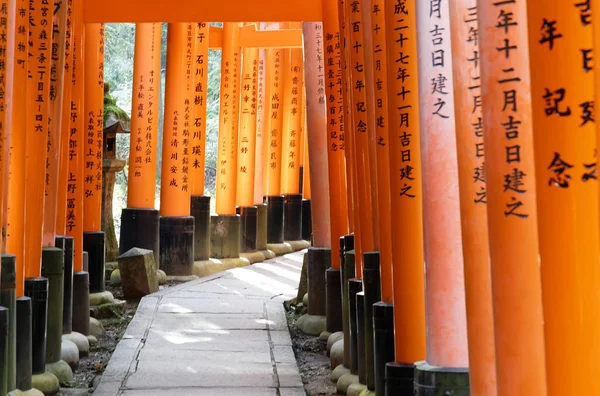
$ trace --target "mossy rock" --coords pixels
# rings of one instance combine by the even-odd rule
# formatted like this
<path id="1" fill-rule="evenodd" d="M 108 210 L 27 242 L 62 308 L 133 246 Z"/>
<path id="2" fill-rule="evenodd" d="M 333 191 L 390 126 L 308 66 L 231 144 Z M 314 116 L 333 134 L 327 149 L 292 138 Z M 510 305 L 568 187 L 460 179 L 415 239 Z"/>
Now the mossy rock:
<path id="1" fill-rule="evenodd" d="M 99 320 L 104 319 L 116 318 L 120 318 L 124 315 L 125 301 L 115 300 L 115 302 L 102 304 L 92 308 L 90 308 L 90 316 L 91 316 Z"/>

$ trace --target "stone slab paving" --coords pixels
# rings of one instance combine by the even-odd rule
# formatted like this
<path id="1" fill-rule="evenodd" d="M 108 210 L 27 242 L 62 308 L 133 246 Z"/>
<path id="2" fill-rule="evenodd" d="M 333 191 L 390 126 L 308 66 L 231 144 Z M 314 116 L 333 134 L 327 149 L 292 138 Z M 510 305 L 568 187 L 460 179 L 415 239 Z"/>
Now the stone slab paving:
<path id="1" fill-rule="evenodd" d="M 296 296 L 304 250 L 250 266 L 230 270 L 155 293 L 142 299 L 136 313 L 111 358 L 94 395 L 103 396 L 205 395 L 210 396 L 294 396 L 306 395 L 296 362 L 282 302 Z"/>

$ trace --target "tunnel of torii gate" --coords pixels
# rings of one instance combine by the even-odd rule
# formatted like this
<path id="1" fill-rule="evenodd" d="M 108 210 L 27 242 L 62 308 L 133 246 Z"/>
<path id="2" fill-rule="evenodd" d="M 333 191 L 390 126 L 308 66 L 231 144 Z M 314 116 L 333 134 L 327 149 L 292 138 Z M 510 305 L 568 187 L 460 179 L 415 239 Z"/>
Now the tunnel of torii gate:
<path id="1" fill-rule="evenodd" d="M 478 0 L 222 0 L 215 2 L 187 0 L 0 0 L 0 216 L 1 232 L 0 343 L 0 394 L 54 394 L 73 372 L 62 353 L 72 343 L 84 357 L 95 340 L 89 309 L 116 301 L 105 288 L 105 234 L 102 230 L 103 160 L 107 150 L 115 150 L 105 137 L 104 82 L 104 23 L 136 22 L 127 206 L 121 214 L 120 260 L 136 260 L 167 277 L 201 276 L 307 248 L 306 265 L 308 284 L 308 318 L 314 328 L 341 339 L 330 349 L 339 391 L 384 395 L 600 395 L 600 287 L 597 158 L 594 101 L 599 92 L 593 58 L 600 29 L 591 19 L 591 5 L 599 1 L 530 0 L 490 1 Z M 215 214 L 204 188 L 208 49 L 222 50 Z M 160 211 L 155 208 L 160 78 L 161 24 L 168 23 Z"/>

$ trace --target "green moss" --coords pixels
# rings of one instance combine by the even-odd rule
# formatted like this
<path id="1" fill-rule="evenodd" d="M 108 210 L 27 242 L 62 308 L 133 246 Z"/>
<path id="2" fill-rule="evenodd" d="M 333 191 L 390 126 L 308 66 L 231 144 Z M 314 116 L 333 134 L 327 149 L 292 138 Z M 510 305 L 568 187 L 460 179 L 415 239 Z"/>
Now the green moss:
<path id="1" fill-rule="evenodd" d="M 104 124 L 110 115 L 113 115 L 117 120 L 122 121 L 130 121 L 130 118 L 126 111 L 122 109 L 118 106 L 115 98 L 107 92 L 104 96 Z"/>

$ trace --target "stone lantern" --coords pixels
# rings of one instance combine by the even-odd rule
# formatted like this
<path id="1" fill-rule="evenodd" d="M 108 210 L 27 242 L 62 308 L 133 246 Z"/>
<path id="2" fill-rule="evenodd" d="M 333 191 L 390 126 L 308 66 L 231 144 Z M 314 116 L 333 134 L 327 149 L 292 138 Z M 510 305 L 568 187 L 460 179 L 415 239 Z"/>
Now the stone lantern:
<path id="1" fill-rule="evenodd" d="M 116 101 L 109 93 L 109 84 L 105 82 L 104 115 L 104 131 L 103 170 L 102 229 L 105 233 L 106 239 L 106 262 L 113 262 L 117 260 L 118 254 L 118 242 L 115 234 L 113 212 L 113 200 L 114 188 L 116 180 L 116 173 L 123 170 L 126 164 L 125 160 L 117 158 L 117 134 L 122 133 L 130 133 L 130 119 L 126 112 L 116 105 Z"/>

